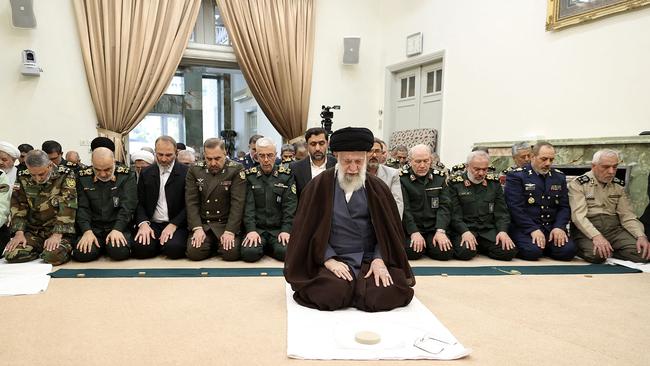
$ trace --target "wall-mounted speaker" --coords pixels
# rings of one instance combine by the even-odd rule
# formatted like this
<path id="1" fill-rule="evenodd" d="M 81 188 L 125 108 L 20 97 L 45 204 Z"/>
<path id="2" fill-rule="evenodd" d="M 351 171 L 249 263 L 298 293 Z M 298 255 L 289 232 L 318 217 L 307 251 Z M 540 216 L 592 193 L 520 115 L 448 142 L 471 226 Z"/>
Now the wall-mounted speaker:
<path id="1" fill-rule="evenodd" d="M 343 64 L 349 65 L 354 64 L 358 64 L 359 62 L 360 37 L 344 37 L 344 47 L 343 60 Z"/>
<path id="2" fill-rule="evenodd" d="M 33 9 L 33 0 L 10 0 L 11 7 L 12 13 L 12 22 L 14 27 L 21 28 L 36 28 L 36 21 Z"/>

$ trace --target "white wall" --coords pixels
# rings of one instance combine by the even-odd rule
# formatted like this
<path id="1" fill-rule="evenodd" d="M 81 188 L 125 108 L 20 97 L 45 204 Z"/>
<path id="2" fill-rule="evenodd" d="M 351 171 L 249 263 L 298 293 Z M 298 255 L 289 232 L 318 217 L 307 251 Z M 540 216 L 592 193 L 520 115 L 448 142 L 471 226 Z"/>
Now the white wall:
<path id="1" fill-rule="evenodd" d="M 0 98 L 1 124 L 0 140 L 6 140 L 14 144 L 29 143 L 38 149 L 44 140 L 53 139 L 58 141 L 62 144 L 64 151 L 75 150 L 79 152 L 83 161 L 89 163 L 89 146 L 80 146 L 81 140 L 89 141 L 96 136 L 96 117 L 87 84 L 81 55 L 77 30 L 71 1 L 34 1 L 37 28 L 32 30 L 13 28 L 11 24 L 11 9 L 9 1 L 0 1 Z M 27 77 L 20 74 L 23 48 L 35 50 L 37 63 L 44 71 L 40 77 Z"/>
<path id="2" fill-rule="evenodd" d="M 383 95 L 379 83 L 383 82 L 380 61 L 380 51 L 381 41 L 379 37 L 381 24 L 378 1 L 374 0 L 315 0 L 315 33 L 314 40 L 315 44 L 310 108 L 308 116 L 308 127 L 320 126 L 321 105 L 341 105 L 341 110 L 335 112 L 333 130 L 351 125 L 368 127 L 375 133 L 380 133 L 379 124 L 380 117 L 378 112 Z M 342 65 L 343 38 L 347 36 L 361 36 L 359 65 Z"/>
<path id="3" fill-rule="evenodd" d="M 545 32 L 546 1 L 533 0 L 485 1 L 476 0 L 463 3 L 439 0 L 382 0 L 381 17 L 384 25 L 380 36 L 384 42 L 382 68 L 405 60 L 405 40 L 407 35 L 419 31 L 423 33 L 424 54 L 445 50 L 443 118 L 441 153 L 443 161 L 450 163 L 461 161 L 473 142 L 516 140 L 532 137 L 561 138 L 635 135 L 650 127 L 650 8 L 623 14 L 555 32 Z"/>

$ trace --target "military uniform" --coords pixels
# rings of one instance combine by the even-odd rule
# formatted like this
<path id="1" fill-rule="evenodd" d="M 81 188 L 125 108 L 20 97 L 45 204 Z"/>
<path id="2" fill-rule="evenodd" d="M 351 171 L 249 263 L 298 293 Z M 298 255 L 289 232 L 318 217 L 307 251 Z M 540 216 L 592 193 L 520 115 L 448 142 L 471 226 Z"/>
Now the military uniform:
<path id="1" fill-rule="evenodd" d="M 450 205 L 449 194 L 445 174 L 438 170 L 432 169 L 423 177 L 416 176 L 411 167 L 406 164 L 400 172 L 400 181 L 402 189 L 404 204 L 403 224 L 406 235 L 405 248 L 409 259 L 418 259 L 423 255 L 412 250 L 410 235 L 418 231 L 425 238 L 426 243 L 425 252 L 431 258 L 442 260 L 447 260 L 453 258 L 453 250 L 441 251 L 438 245 L 433 246 L 433 238 L 437 229 L 447 230 L 450 220 Z"/>
<path id="2" fill-rule="evenodd" d="M 401 166 L 400 160 L 390 157 L 386 160 L 385 165 L 392 168 L 400 170 L 402 169 L 402 164 Z"/>
<path id="3" fill-rule="evenodd" d="M 66 263 L 70 259 L 71 247 L 71 240 L 75 233 L 75 220 L 77 205 L 77 196 L 75 176 L 71 170 L 62 166 L 55 166 L 52 170 L 50 177 L 44 184 L 38 184 L 33 180 L 28 170 L 19 171 L 11 201 L 12 222 L 11 230 L 14 234 L 18 231 L 23 231 L 27 241 L 25 247 L 18 247 L 5 254 L 6 261 L 11 263 L 26 262 L 41 257 L 45 262 L 55 265 Z M 53 233 L 62 234 L 60 245 L 53 251 L 44 250 L 44 243 Z"/>
<path id="4" fill-rule="evenodd" d="M 61 161 L 59 165 L 67 168 L 71 170 L 76 174 L 78 174 L 80 169 L 81 169 L 81 166 L 76 163 L 69 161 L 63 158 L 61 158 Z"/>
<path id="5" fill-rule="evenodd" d="M 185 191 L 188 226 L 192 230 L 202 227 L 206 234 L 206 238 L 202 245 L 198 248 L 191 246 L 192 234 L 188 238 L 186 256 L 193 260 L 202 260 L 208 258 L 215 252 L 220 254 L 226 261 L 234 261 L 240 258 L 241 239 L 239 235 L 244 210 L 246 190 L 246 184 L 243 166 L 239 163 L 227 160 L 222 170 L 215 174 L 210 173 L 204 161 L 195 163 L 188 171 L 186 178 L 186 186 Z M 235 235 L 235 246 L 226 252 L 220 244 L 220 238 L 224 231 L 229 231 Z"/>
<path id="6" fill-rule="evenodd" d="M 465 172 L 467 168 L 467 164 L 465 163 L 461 163 L 454 165 L 450 170 L 450 174 L 453 175 L 461 174 L 461 173 Z M 488 172 L 493 174 L 496 172 L 496 168 L 492 165 L 489 165 L 487 170 Z"/>
<path id="7" fill-rule="evenodd" d="M 119 166 L 115 168 L 113 179 L 107 182 L 100 181 L 94 174 L 92 167 L 79 171 L 77 182 L 78 206 L 76 220 L 79 231 L 79 239 L 86 231 L 91 230 L 97 239 L 99 248 L 93 244 L 89 253 L 83 253 L 77 250 L 77 244 L 73 252 L 73 256 L 76 261 L 86 262 L 97 259 L 104 249 L 112 260 L 124 260 L 130 256 L 130 248 L 134 242 L 131 232 L 132 219 L 137 205 L 137 186 L 134 172 L 127 168 Z M 106 243 L 106 238 L 112 230 L 120 231 L 127 240 L 127 246 L 114 246 Z"/>
<path id="8" fill-rule="evenodd" d="M 594 246 L 592 239 L 598 235 L 603 235 L 611 244 L 615 258 L 637 262 L 647 262 L 636 249 L 637 238 L 645 235 L 643 226 L 634 213 L 627 195 L 624 189 L 624 182 L 615 177 L 612 182 L 605 184 L 598 182 L 591 171 L 578 177 L 568 184 L 569 196 L 572 212 L 572 233 L 578 248 L 578 255 L 591 263 L 601 263 L 606 259 L 593 252 Z"/>
<path id="9" fill-rule="evenodd" d="M 517 253 L 516 249 L 503 250 L 501 244 L 496 244 L 496 237 L 499 232 L 507 232 L 510 221 L 509 214 L 501 186 L 497 177 L 489 173 L 484 180 L 478 184 L 471 183 L 466 172 L 449 178 L 449 188 L 452 211 L 450 238 L 454 247 L 455 256 L 459 259 L 466 260 L 473 258 L 479 251 L 486 254 L 491 258 L 501 260 L 511 260 Z M 473 250 L 461 245 L 461 235 L 469 230 L 477 240 L 477 249 Z"/>
<path id="10" fill-rule="evenodd" d="M 566 230 L 571 214 L 568 199 L 568 194 L 565 175 L 557 169 L 552 169 L 545 175 L 537 174 L 529 163 L 522 168 L 517 168 L 507 174 L 505 192 L 506 202 L 510 211 L 511 219 L 509 234 L 517 246 L 519 257 L 528 260 L 537 260 L 544 254 L 559 260 L 570 260 L 576 255 L 576 247 L 571 237 L 561 248 L 548 240 L 550 232 L 555 228 Z M 545 235 L 547 242 L 543 250 L 532 242 L 531 233 L 539 229 Z"/>
<path id="11" fill-rule="evenodd" d="M 245 171 L 247 183 L 246 203 L 243 220 L 246 233 L 255 231 L 261 236 L 261 245 L 254 247 L 242 247 L 242 259 L 249 262 L 257 261 L 263 256 L 265 251 L 278 260 L 284 261 L 286 250 L 286 246 L 280 243 L 277 238 L 281 232 L 290 233 L 297 205 L 296 185 L 290 169 L 282 166 L 274 166 L 272 173 L 265 174 L 257 167 Z"/>

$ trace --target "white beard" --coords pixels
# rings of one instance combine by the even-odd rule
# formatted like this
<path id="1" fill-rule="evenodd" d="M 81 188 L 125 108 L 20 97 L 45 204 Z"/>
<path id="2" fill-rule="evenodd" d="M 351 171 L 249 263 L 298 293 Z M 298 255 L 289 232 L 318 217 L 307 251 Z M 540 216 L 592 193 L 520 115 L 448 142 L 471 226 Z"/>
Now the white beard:
<path id="1" fill-rule="evenodd" d="M 337 180 L 340 186 L 345 193 L 348 194 L 358 190 L 363 187 L 366 177 L 366 169 L 365 165 L 359 170 L 359 174 L 355 176 L 348 176 L 342 171 L 337 162 L 336 168 Z"/>

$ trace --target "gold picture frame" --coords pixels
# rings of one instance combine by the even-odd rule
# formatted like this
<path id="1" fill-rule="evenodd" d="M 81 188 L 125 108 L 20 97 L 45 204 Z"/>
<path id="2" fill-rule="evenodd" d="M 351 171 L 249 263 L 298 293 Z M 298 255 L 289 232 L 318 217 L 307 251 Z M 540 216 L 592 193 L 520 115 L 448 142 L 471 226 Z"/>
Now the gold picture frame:
<path id="1" fill-rule="evenodd" d="M 579 24 L 588 21 L 622 12 L 640 8 L 650 5 L 650 0 L 547 0 L 547 7 L 546 30 L 551 31 L 557 30 L 562 28 Z"/>

